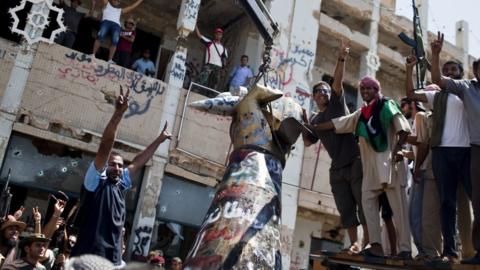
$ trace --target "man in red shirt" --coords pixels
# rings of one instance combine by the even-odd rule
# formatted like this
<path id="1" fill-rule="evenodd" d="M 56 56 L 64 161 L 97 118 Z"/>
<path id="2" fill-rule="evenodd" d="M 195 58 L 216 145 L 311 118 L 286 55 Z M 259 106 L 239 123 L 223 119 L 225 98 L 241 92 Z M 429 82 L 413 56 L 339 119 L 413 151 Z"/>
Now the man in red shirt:
<path id="1" fill-rule="evenodd" d="M 135 20 L 131 17 L 124 22 L 124 27 L 120 33 L 120 37 L 119 42 L 117 46 L 116 59 L 116 63 L 122 67 L 126 67 L 130 66 L 130 56 L 132 52 L 132 47 L 136 36 L 135 27 Z"/>

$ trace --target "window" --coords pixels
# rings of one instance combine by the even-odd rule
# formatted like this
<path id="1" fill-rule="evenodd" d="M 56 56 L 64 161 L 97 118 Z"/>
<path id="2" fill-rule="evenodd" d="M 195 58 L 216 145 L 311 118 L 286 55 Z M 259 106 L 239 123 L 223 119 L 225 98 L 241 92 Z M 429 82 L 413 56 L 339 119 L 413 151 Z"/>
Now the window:
<path id="1" fill-rule="evenodd" d="M 52 142 L 46 140 L 17 133 L 18 134 L 12 134 L 0 175 L 5 178 L 10 168 L 11 172 L 10 184 L 13 196 L 10 210 L 14 211 L 23 204 L 26 208 L 30 204 L 36 204 L 40 207 L 46 204 L 49 195 L 60 190 L 66 193 L 71 199 L 78 199 L 85 174 L 90 164 L 94 159 L 94 154 L 85 152 L 68 146 Z M 127 219 L 127 223 L 132 224 L 137 199 L 143 175 L 143 169 L 142 171 L 131 176 L 133 187 L 126 195 Z M 72 200 L 71 204 L 76 203 Z"/>

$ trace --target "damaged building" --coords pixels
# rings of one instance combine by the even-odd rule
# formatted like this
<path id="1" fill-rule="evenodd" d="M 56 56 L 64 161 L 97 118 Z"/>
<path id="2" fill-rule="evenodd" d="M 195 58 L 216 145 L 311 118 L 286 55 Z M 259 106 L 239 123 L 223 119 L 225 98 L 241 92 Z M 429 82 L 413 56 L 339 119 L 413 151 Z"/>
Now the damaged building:
<path id="1" fill-rule="evenodd" d="M 11 169 L 12 209 L 21 205 L 28 208 L 47 205 L 49 193 L 61 190 L 78 200 L 84 175 L 98 148 L 102 132 L 114 109 L 114 102 L 120 86 L 131 86 L 132 100 L 119 129 L 114 148 L 129 161 L 158 135 L 167 120 L 174 136 L 170 143 L 162 145 L 140 174 L 132 176 L 133 187 L 127 196 L 127 213 L 128 259 L 140 259 L 153 249 L 163 249 L 167 256 L 185 257 L 201 224 L 226 167 L 229 153 L 232 149 L 229 136 L 230 118 L 210 115 L 193 110 L 186 104 L 205 98 L 204 86 L 196 84 L 202 67 L 205 49 L 191 28 L 185 27 L 189 20 L 196 21 L 204 36 L 211 36 L 217 26 L 224 30 L 223 42 L 229 53 L 228 63 L 216 91 L 226 90 L 229 72 L 239 63 L 242 54 L 250 57 L 250 67 L 256 72 L 261 64 L 264 43 L 255 26 L 235 0 L 180 0 L 168 1 L 146 0 L 131 15 L 137 22 L 137 35 L 133 48 L 132 59 L 139 59 L 142 49 L 149 49 L 157 70 L 153 78 L 90 56 L 99 23 L 100 10 L 82 19 L 73 50 L 56 44 L 38 43 L 27 48 L 9 29 L 11 22 L 8 9 L 17 6 L 19 1 L 1 0 L 0 67 L 0 140 L 1 178 Z M 308 111 L 314 110 L 310 88 L 320 80 L 330 81 L 334 70 L 339 39 L 351 39 L 351 48 L 344 79 L 347 102 L 352 109 L 360 106 L 355 83 L 364 75 L 373 75 L 381 82 L 384 94 L 398 100 L 404 94 L 405 58 L 412 50 L 396 36 L 402 31 L 412 37 L 412 20 L 395 15 L 395 0 L 265 0 L 265 4 L 281 29 L 272 49 L 272 70 L 267 77 L 267 83 L 292 97 Z M 284 171 L 282 187 L 282 244 L 283 266 L 287 269 L 309 269 L 309 253 L 321 249 L 336 249 L 342 246 L 344 236 L 329 184 L 330 159 L 320 143 L 305 149 L 300 138 L 291 154 Z M 468 55 L 468 25 L 463 21 L 458 22 L 456 44 L 445 43 L 442 61 L 455 60 L 462 62 L 468 75 L 474 58 Z M 428 18 L 428 0 L 418 1 L 422 25 L 426 29 Z M 91 8 L 88 0 L 79 9 L 86 12 Z M 434 34 L 428 32 L 428 41 L 433 40 Z M 124 0 L 121 5 L 128 5 L 133 0 Z M 177 37 L 190 34 L 184 39 Z M 99 55 L 107 53 L 105 48 Z M 74 199 L 68 207 L 75 205 Z"/>

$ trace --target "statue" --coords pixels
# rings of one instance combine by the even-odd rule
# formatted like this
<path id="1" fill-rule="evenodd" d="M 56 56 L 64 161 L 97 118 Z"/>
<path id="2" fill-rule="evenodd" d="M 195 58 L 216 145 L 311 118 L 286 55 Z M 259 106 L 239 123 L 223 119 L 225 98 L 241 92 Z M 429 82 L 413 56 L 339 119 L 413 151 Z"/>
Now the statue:
<path id="1" fill-rule="evenodd" d="M 229 93 L 223 93 L 214 98 L 195 102 L 189 106 L 208 113 L 232 116 L 230 135 L 234 149 L 229 158 L 229 164 L 193 245 L 184 264 L 185 269 L 281 269 L 280 239 L 281 195 L 281 185 L 282 173 L 288 153 L 302 131 L 309 132 L 302 123 L 304 111 L 301 106 L 292 99 L 284 97 L 281 91 L 257 84 L 245 97 L 233 96 Z"/>

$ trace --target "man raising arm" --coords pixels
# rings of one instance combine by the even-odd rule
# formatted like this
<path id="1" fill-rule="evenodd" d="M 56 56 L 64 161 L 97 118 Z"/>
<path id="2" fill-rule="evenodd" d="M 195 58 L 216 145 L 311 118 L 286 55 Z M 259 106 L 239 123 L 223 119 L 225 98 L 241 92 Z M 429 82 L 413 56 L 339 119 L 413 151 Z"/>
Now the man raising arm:
<path id="1" fill-rule="evenodd" d="M 128 108 L 129 89 L 125 95 L 121 87 L 120 95 L 117 99 L 114 113 L 104 131 L 97 155 L 87 172 L 82 190 L 82 203 L 79 213 L 81 223 L 77 242 L 72 250 L 71 257 L 86 254 L 95 254 L 107 258 L 116 265 L 121 265 L 122 243 L 122 230 L 124 226 L 126 214 L 125 201 L 125 192 L 132 187 L 130 175 L 142 168 L 153 155 L 157 147 L 164 141 L 171 138 L 171 134 L 166 131 L 167 127 L 167 122 L 160 135 L 144 150 L 135 157 L 130 165 L 125 168 L 122 156 L 116 152 L 112 152 L 118 126 L 125 112 Z"/>

